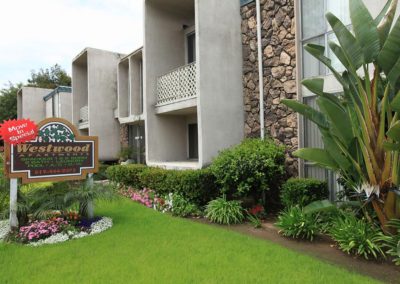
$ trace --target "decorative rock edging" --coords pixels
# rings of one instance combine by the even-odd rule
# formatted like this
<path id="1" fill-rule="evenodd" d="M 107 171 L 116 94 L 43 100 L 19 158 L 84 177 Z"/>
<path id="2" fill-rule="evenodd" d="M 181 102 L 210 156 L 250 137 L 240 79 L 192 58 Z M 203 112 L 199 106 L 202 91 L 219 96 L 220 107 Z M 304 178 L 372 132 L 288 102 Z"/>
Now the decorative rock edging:
<path id="1" fill-rule="evenodd" d="M 84 232 L 77 232 L 69 231 L 66 233 L 64 232 L 53 235 L 48 238 L 27 244 L 27 246 L 37 247 L 50 244 L 54 244 L 64 242 L 73 239 L 77 239 L 98 234 L 107 230 L 113 226 L 113 222 L 111 218 L 104 217 L 98 221 L 93 223 L 90 228 L 90 233 Z M 5 237 L 9 231 L 9 221 L 0 221 L 0 243 Z"/>
<path id="2" fill-rule="evenodd" d="M 264 75 L 265 125 L 267 134 L 287 147 L 286 163 L 288 174 L 296 177 L 298 167 L 297 160 L 290 154 L 298 148 L 297 115 L 280 102 L 283 98 L 293 99 L 297 98 L 296 78 L 295 20 L 294 15 L 294 0 L 261 0 L 262 42 Z M 259 84 L 258 73 L 256 4 L 253 2 L 241 8 L 242 22 L 243 68 L 244 105 L 245 113 L 245 121 L 244 125 L 246 137 L 260 137 L 259 96 Z"/>

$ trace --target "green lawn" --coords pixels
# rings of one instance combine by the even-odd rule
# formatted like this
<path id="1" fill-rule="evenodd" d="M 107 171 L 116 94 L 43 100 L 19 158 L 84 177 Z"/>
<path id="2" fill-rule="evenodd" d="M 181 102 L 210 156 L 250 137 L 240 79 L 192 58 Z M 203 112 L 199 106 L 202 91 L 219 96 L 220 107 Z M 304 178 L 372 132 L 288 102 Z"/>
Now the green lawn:
<path id="1" fill-rule="evenodd" d="M 56 245 L 37 248 L 0 244 L 0 283 L 178 283 L 347 283 L 376 283 L 369 278 L 352 273 L 345 270 L 267 242 L 226 230 L 164 215 L 127 200 L 120 200 L 113 203 L 99 205 L 97 214 L 113 217 L 115 225 L 112 229 L 99 235 Z"/>

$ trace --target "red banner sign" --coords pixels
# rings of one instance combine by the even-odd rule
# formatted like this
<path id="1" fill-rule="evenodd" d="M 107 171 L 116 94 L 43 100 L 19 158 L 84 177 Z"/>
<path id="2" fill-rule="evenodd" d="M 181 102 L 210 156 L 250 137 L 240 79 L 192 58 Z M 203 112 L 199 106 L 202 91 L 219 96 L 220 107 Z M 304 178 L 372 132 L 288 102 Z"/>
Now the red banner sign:
<path id="1" fill-rule="evenodd" d="M 36 138 L 38 132 L 37 125 L 32 121 L 28 119 L 22 119 L 18 120 L 9 120 L 0 125 L 0 135 L 6 144 L 15 145 L 28 141 L 32 140 Z"/>

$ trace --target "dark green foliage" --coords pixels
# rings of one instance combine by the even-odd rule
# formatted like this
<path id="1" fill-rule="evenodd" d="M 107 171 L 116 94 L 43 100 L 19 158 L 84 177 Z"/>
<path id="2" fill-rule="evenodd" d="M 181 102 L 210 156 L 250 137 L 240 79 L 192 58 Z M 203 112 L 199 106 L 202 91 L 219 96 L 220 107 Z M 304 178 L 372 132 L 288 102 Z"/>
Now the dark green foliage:
<path id="1" fill-rule="evenodd" d="M 107 169 L 107 175 L 110 180 L 139 189 L 146 188 L 153 190 L 160 196 L 164 196 L 170 193 L 178 193 L 190 201 L 200 206 L 204 205 L 218 195 L 218 190 L 215 183 L 215 179 L 213 175 L 208 169 L 198 170 L 169 170 L 141 165 L 132 164 L 132 165 L 123 165 L 112 166 Z"/>
<path id="2" fill-rule="evenodd" d="M 100 163 L 99 167 L 99 171 L 93 175 L 94 179 L 94 180 L 99 181 L 103 180 L 107 180 L 108 179 L 107 174 L 107 169 L 111 166 L 107 164 Z"/>
<path id="3" fill-rule="evenodd" d="M 240 198 L 248 196 L 253 196 L 259 199 L 262 192 L 270 190 L 275 192 L 280 186 L 285 173 L 284 160 L 285 162 L 285 151 L 283 147 L 276 145 L 274 141 L 270 140 L 251 139 L 247 139 L 240 144 L 230 149 L 221 152 L 219 156 L 214 160 L 210 168 L 213 173 L 216 177 L 217 183 L 222 187 L 222 193 L 226 194 L 229 198 Z M 269 197 L 274 199 L 274 196 Z"/>
<path id="4" fill-rule="evenodd" d="M 202 206 L 214 198 L 218 195 L 218 190 L 215 183 L 215 179 L 209 169 L 195 170 L 184 170 L 180 171 L 176 170 L 166 170 L 158 168 L 149 168 L 140 173 L 139 178 L 142 186 L 156 191 L 160 195 L 165 195 L 171 193 L 178 193 L 197 205 Z"/>
<path id="5" fill-rule="evenodd" d="M 160 168 L 150 167 L 146 167 L 139 175 L 138 179 L 139 179 L 142 187 L 145 188 L 151 189 L 157 192 L 157 194 L 162 195 L 160 196 L 166 195 L 173 192 L 171 188 L 169 183 L 171 179 L 167 180 L 169 174 L 169 170 L 162 169 Z"/>
<path id="6" fill-rule="evenodd" d="M 387 247 L 387 254 L 393 257 L 393 261 L 396 265 L 400 265 L 400 221 L 399 219 L 396 219 L 389 221 L 387 226 L 390 228 L 394 229 L 395 233 L 395 234 L 388 236 L 385 240 L 385 247 Z"/>
<path id="7" fill-rule="evenodd" d="M 386 238 L 380 230 L 372 224 L 363 219 L 359 219 L 350 213 L 343 213 L 341 216 L 335 219 L 331 227 L 328 231 L 333 240 L 337 242 L 340 249 L 349 254 L 353 254 L 358 256 L 362 256 L 366 259 L 372 256 L 377 259 L 379 256 L 386 257 L 383 249 Z"/>
<path id="8" fill-rule="evenodd" d="M 62 69 L 60 65 L 57 64 L 49 68 L 41 69 L 37 72 L 33 71 L 31 73 L 31 77 L 28 81 L 28 86 L 33 87 L 46 88 L 53 89 L 59 86 L 71 86 L 71 77 L 67 74 L 65 70 Z"/>
<path id="9" fill-rule="evenodd" d="M 287 208 L 294 206 L 298 206 L 303 207 L 309 204 L 314 201 L 327 199 L 329 196 L 329 192 L 328 187 L 326 182 L 308 178 L 306 179 L 295 178 L 291 178 L 283 184 L 280 197 L 283 205 Z"/>
<path id="10" fill-rule="evenodd" d="M 218 198 L 214 200 L 210 201 L 206 207 L 205 213 L 206 218 L 212 222 L 225 225 L 236 224 L 242 223 L 244 219 L 243 209 L 239 201 L 230 201 L 226 200 L 225 195 L 224 197 Z"/>
<path id="11" fill-rule="evenodd" d="M 177 194 L 171 194 L 169 198 L 172 204 L 172 209 L 169 211 L 171 212 L 173 216 L 183 217 L 194 216 L 199 216 L 201 212 L 197 206 L 189 201 L 189 200 L 180 194 L 176 193 Z"/>
<path id="12" fill-rule="evenodd" d="M 0 123 L 1 123 L 6 120 L 13 119 L 17 118 L 17 94 L 18 90 L 22 87 L 22 84 L 17 84 L 15 85 L 9 82 L 9 86 L 0 90 Z"/>
<path id="13" fill-rule="evenodd" d="M 285 236 L 298 239 L 306 239 L 312 241 L 317 233 L 319 232 L 319 226 L 320 220 L 318 214 L 305 214 L 301 208 L 297 206 L 294 206 L 289 208 L 282 212 L 278 217 L 278 222 L 275 224 L 281 229 L 280 233 Z"/>
<path id="14" fill-rule="evenodd" d="M 109 179 L 114 182 L 121 183 L 125 185 L 131 186 L 135 188 L 140 189 L 141 188 L 141 184 L 139 178 L 139 174 L 146 169 L 146 165 L 136 164 L 131 164 L 129 165 L 119 165 L 111 166 L 106 170 L 106 174 Z"/>
<path id="15" fill-rule="evenodd" d="M 20 226 L 21 225 L 25 225 L 30 220 L 42 220 L 48 218 L 51 211 L 66 211 L 70 209 L 74 209 L 79 207 L 80 212 L 83 216 L 87 215 L 87 205 L 89 201 L 94 201 L 98 199 L 111 199 L 114 195 L 114 189 L 108 186 L 98 185 L 89 186 L 84 182 L 62 182 L 54 184 L 46 183 L 32 184 L 19 190 L 18 193 L 18 209 L 17 213 Z M 3 217 L 8 215 L 9 209 L 7 206 L 0 214 Z"/>

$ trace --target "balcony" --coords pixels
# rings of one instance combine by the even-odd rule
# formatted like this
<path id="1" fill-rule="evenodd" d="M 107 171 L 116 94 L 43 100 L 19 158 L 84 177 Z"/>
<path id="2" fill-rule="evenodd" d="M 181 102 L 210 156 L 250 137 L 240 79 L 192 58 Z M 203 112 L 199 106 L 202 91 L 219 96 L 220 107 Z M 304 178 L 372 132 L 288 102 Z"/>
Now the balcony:
<path id="1" fill-rule="evenodd" d="M 197 104 L 196 67 L 196 63 L 192 63 L 187 65 L 180 67 L 169 73 L 165 75 L 161 76 L 157 79 L 157 100 L 156 107 L 159 108 L 158 113 L 163 112 L 166 106 L 178 103 L 180 103 L 180 106 L 176 105 L 173 109 L 194 108 Z M 168 109 L 172 109 L 169 106 Z"/>
<path id="2" fill-rule="evenodd" d="M 79 127 L 79 129 L 87 129 L 89 125 L 89 113 L 88 106 L 83 106 L 85 107 L 80 108 Z"/>

